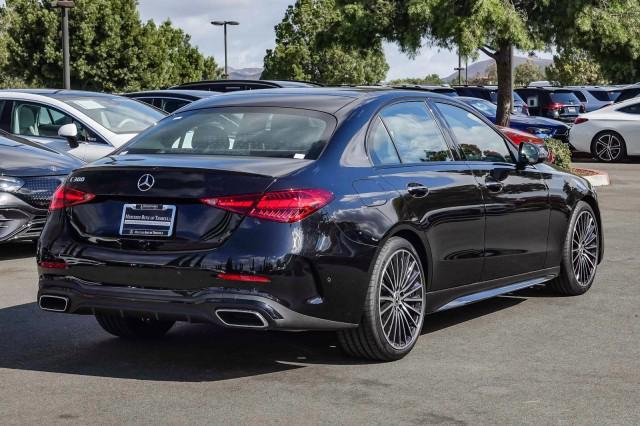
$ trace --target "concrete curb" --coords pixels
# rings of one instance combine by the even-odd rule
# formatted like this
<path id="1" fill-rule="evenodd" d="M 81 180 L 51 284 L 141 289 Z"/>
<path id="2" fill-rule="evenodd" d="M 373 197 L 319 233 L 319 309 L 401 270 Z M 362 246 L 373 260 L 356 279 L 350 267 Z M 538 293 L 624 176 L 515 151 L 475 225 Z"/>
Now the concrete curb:
<path id="1" fill-rule="evenodd" d="M 592 186 L 596 187 L 597 186 L 606 186 L 610 185 L 610 178 L 608 173 L 604 171 L 592 169 L 582 168 L 575 168 L 578 170 L 584 170 L 595 174 L 591 175 L 581 176 L 590 182 Z"/>

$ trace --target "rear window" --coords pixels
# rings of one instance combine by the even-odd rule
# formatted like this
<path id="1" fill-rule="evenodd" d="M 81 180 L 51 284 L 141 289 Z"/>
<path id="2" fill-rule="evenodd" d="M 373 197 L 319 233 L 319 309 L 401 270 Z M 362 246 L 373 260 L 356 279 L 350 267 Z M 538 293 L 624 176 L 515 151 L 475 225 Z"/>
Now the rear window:
<path id="1" fill-rule="evenodd" d="M 621 102 L 630 99 L 634 98 L 640 94 L 640 89 L 626 89 L 621 91 L 619 96 L 617 97 L 616 102 Z"/>
<path id="2" fill-rule="evenodd" d="M 550 95 L 552 102 L 562 103 L 567 104 L 579 104 L 580 102 L 579 100 L 573 92 L 567 92 L 555 91 L 550 93 Z"/>
<path id="3" fill-rule="evenodd" d="M 233 107 L 235 108 L 217 108 L 189 111 L 169 117 L 147 131 L 141 134 L 118 151 L 122 154 L 176 154 L 267 157 L 305 159 L 316 159 L 322 151 L 335 127 L 335 120 L 331 115 L 314 111 L 286 108 Z"/>

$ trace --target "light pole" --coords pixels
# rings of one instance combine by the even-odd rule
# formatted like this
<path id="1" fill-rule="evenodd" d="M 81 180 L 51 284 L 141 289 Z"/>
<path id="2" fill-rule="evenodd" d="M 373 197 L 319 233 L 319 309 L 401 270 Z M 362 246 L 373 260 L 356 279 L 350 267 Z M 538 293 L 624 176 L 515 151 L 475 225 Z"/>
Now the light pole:
<path id="1" fill-rule="evenodd" d="M 75 7 L 75 1 L 53 1 L 51 4 L 52 7 L 61 9 L 62 19 L 63 45 L 63 84 L 65 89 L 71 89 L 70 80 L 70 66 L 69 43 L 68 10 Z"/>
<path id="2" fill-rule="evenodd" d="M 235 21 L 212 21 L 211 24 L 217 26 L 223 26 L 224 28 L 224 50 L 225 54 L 223 55 L 225 56 L 224 63 L 224 79 L 228 79 L 227 53 L 227 25 L 239 25 L 239 22 Z"/>

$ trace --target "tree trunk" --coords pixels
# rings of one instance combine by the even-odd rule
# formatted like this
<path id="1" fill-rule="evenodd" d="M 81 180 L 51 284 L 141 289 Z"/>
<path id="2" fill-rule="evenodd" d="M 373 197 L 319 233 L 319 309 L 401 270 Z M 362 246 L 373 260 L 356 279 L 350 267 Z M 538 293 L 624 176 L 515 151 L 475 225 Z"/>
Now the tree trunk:
<path id="1" fill-rule="evenodd" d="M 512 110 L 513 88 L 512 76 L 513 72 L 512 65 L 512 55 L 513 45 L 506 43 L 500 45 L 498 50 L 495 53 L 496 68 L 498 81 L 497 110 L 496 124 L 503 126 L 508 127 L 510 116 Z"/>

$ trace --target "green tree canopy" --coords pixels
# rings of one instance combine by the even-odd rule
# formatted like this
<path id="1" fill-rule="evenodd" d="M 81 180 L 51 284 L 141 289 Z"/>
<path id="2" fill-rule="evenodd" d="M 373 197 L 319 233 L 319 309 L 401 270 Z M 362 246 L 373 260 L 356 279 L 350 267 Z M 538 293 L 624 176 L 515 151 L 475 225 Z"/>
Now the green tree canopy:
<path id="1" fill-rule="evenodd" d="M 514 74 L 514 82 L 516 86 L 526 86 L 533 81 L 539 81 L 543 79 L 545 75 L 541 67 L 537 65 L 531 60 L 527 60 L 527 61 L 515 67 Z"/>
<path id="2" fill-rule="evenodd" d="M 70 36 L 71 82 L 73 88 L 103 91 L 122 91 L 158 88 L 187 81 L 218 77 L 222 74 L 213 59 L 204 57 L 190 42 L 190 37 L 181 30 L 173 27 L 169 21 L 157 26 L 151 21 L 144 24 L 140 21 L 136 0 L 76 0 L 76 8 L 70 11 Z M 47 1 L 31 0 L 6 0 L 5 6 L 0 9 L 0 70 L 5 77 L 4 85 L 20 82 L 29 86 L 44 87 L 61 87 L 62 72 L 61 31 L 59 11 L 50 8 Z M 1 53 L 4 49 L 4 62 Z"/>
<path id="3" fill-rule="evenodd" d="M 389 84 L 396 85 L 401 85 L 405 84 L 412 85 L 432 85 L 443 84 L 444 82 L 440 77 L 440 76 L 434 73 L 426 76 L 422 78 L 417 77 L 415 78 L 407 78 L 397 79 L 389 81 Z"/>
<path id="4" fill-rule="evenodd" d="M 339 39 L 332 35 L 331 28 L 339 26 L 343 18 L 342 10 L 336 7 L 335 0 L 297 0 L 295 4 L 287 8 L 283 21 L 276 26 L 276 47 L 267 51 L 264 60 L 264 70 L 261 78 L 280 79 L 305 80 L 328 84 L 373 84 L 384 80 L 388 68 L 380 39 L 375 40 L 367 46 L 348 47 Z"/>
<path id="5" fill-rule="evenodd" d="M 573 48 L 571 49 L 564 49 L 556 55 L 554 55 L 554 63 L 546 69 L 546 79 L 550 81 L 556 81 L 563 85 L 592 85 L 607 84 L 608 82 L 599 63 L 594 60 L 587 52 L 581 49 Z"/>
<path id="6" fill-rule="evenodd" d="M 640 10 L 638 0 L 575 0 L 567 1 L 528 0 L 340 0 L 346 19 L 341 31 L 345 40 L 354 45 L 368 45 L 378 38 L 397 42 L 403 51 L 415 56 L 424 42 L 446 49 L 457 50 L 464 56 L 473 56 L 479 49 L 496 61 L 498 82 L 498 122 L 506 126 L 508 122 L 512 93 L 512 76 L 511 53 L 514 49 L 526 51 L 537 50 L 553 45 L 561 45 L 577 38 L 581 39 L 589 50 L 600 50 L 600 58 L 608 53 L 611 57 L 623 49 L 631 57 L 637 58 L 640 53 L 639 24 L 631 30 L 617 22 L 611 29 L 606 25 L 627 10 Z M 607 48 L 598 47 L 600 43 Z"/>

